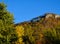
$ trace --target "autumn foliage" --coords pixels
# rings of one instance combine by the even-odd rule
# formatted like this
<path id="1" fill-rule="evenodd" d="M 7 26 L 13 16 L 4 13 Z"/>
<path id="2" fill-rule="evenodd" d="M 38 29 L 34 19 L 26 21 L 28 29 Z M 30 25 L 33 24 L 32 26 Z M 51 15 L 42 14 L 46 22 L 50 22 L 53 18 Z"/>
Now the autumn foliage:
<path id="1" fill-rule="evenodd" d="M 35 18 L 30 21 L 27 22 L 18 23 L 18 24 L 16 24 L 16 28 L 18 25 L 19 27 L 22 26 L 24 28 L 24 36 L 22 37 L 23 40 L 22 42 L 24 42 L 25 44 L 60 44 L 60 17 L 55 14 L 52 13 L 47 13 L 47 14 L 45 14 L 44 16 L 41 16 L 41 17 L 39 16 L 39 17 Z M 57 16 L 57 17 L 56 16 Z M 22 29 L 23 30 L 23 29 Z M 20 30 L 21 31 L 21 30 Z M 18 31 L 17 32 L 18 32 Z M 23 32 L 23 31 L 22 32 Z"/>

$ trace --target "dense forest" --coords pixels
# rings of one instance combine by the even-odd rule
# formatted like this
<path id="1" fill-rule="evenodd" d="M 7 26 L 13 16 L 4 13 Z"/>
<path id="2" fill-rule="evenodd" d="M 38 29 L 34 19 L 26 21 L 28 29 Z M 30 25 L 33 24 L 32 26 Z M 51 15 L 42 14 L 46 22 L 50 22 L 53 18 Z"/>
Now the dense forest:
<path id="1" fill-rule="evenodd" d="M 30 21 L 21 22 L 21 23 L 14 24 L 13 20 L 14 20 L 13 14 L 9 12 L 6 8 L 6 5 L 4 3 L 0 3 L 0 44 L 60 44 L 60 16 L 56 14 L 52 13 L 47 13 L 42 16 L 39 16 L 30 20 Z"/>

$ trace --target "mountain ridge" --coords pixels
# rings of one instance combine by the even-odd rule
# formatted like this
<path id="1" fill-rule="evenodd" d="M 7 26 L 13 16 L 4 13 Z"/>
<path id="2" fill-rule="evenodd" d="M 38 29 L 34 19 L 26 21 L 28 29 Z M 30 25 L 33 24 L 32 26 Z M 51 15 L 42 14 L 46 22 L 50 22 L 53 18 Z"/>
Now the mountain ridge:
<path id="1" fill-rule="evenodd" d="M 48 19 L 50 17 L 54 17 L 55 19 L 59 19 L 60 17 L 60 15 L 59 15 L 52 13 L 46 13 L 42 16 L 40 16 L 30 19 L 32 20 L 21 22 L 22 23 L 17 23 L 14 25 L 19 25 L 19 24 L 27 22 L 27 23 L 32 22 L 37 22 L 42 18 L 46 19 L 47 18 Z"/>

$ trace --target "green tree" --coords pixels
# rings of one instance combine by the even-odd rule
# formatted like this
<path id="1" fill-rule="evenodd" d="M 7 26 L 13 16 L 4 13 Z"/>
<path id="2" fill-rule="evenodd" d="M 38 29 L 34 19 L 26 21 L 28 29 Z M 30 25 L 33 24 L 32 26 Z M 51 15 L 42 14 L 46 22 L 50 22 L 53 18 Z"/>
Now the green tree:
<path id="1" fill-rule="evenodd" d="M 60 44 L 60 28 L 56 27 L 57 28 L 52 28 L 54 29 L 49 28 L 46 30 L 44 30 L 44 33 L 45 39 L 49 41 L 48 44 Z M 46 42 L 46 44 L 47 44 L 47 43 Z"/>
<path id="2" fill-rule="evenodd" d="M 0 44 L 12 44 L 13 41 L 14 43 L 17 39 L 17 35 L 16 37 L 14 26 L 13 28 L 13 15 L 9 12 L 7 11 L 6 6 L 4 3 L 0 3 Z"/>
<path id="3" fill-rule="evenodd" d="M 25 44 L 35 44 L 35 37 L 33 35 L 34 30 L 32 28 L 30 24 L 26 24 L 26 26 L 24 26 L 24 31 L 23 42 L 25 42 Z"/>

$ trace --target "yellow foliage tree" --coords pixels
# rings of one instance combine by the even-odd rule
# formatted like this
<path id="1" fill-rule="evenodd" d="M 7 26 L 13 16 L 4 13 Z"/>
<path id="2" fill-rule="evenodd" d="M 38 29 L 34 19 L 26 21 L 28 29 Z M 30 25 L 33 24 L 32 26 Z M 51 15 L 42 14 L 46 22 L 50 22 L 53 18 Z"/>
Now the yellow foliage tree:
<path id="1" fill-rule="evenodd" d="M 17 40 L 16 44 L 24 44 L 23 41 L 22 36 L 24 36 L 24 27 L 22 26 L 18 26 L 20 25 L 16 26 L 16 32 L 18 36 L 18 42 Z"/>

